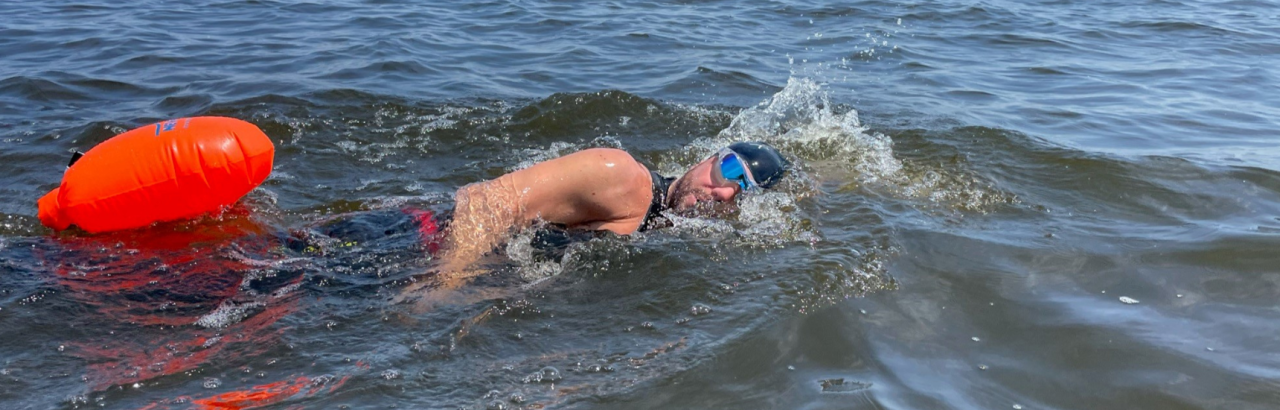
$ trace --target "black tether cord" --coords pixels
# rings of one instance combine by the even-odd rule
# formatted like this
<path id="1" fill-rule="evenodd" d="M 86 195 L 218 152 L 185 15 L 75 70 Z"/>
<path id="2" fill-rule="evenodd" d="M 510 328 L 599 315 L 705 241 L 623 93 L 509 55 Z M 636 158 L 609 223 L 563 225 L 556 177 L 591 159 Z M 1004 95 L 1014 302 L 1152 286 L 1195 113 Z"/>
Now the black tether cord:
<path id="1" fill-rule="evenodd" d="M 73 151 L 72 154 L 70 161 L 67 166 L 68 168 L 75 164 L 80 158 L 84 156 L 84 153 L 77 151 Z"/>

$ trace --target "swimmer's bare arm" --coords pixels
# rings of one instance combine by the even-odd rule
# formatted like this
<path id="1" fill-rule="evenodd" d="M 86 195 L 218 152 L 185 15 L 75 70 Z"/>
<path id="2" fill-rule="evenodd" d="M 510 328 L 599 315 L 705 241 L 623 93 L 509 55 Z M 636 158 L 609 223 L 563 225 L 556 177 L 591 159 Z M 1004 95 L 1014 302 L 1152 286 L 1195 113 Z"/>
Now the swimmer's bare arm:
<path id="1" fill-rule="evenodd" d="M 493 180 L 466 186 L 457 191 L 456 206 L 442 256 L 442 271 L 450 277 L 474 276 L 463 271 L 514 233 L 539 219 L 580 229 L 607 230 L 622 234 L 629 234 L 637 230 L 643 220 L 652 196 L 650 172 L 625 151 L 601 148 L 584 150 L 513 172 Z"/>

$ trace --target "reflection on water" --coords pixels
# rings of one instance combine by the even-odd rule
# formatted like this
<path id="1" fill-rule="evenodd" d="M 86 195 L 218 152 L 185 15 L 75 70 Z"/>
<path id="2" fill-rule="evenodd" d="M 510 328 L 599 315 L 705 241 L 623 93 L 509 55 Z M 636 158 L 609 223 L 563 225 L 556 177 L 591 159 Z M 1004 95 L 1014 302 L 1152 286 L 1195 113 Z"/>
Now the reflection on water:
<path id="1" fill-rule="evenodd" d="M 272 325 L 298 307 L 296 290 L 303 276 L 298 272 L 266 271 L 246 262 L 246 258 L 269 257 L 273 237 L 264 234 L 266 229 L 249 217 L 250 210 L 237 208 L 215 221 L 197 222 L 178 227 L 162 226 L 155 229 L 92 236 L 62 235 L 37 249 L 40 260 L 54 275 L 53 286 L 81 312 L 73 321 L 93 328 L 86 337 L 58 340 L 60 350 L 83 360 L 86 367 L 80 380 L 86 383 L 89 392 L 100 392 L 114 386 L 140 386 L 170 375 L 194 376 L 208 364 L 261 354 L 281 344 L 281 330 Z"/>

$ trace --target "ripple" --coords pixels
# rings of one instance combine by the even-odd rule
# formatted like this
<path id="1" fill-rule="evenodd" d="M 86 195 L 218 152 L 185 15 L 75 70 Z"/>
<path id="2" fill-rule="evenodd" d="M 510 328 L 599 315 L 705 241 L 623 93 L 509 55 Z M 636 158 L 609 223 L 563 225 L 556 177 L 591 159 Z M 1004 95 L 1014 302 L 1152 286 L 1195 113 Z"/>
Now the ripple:
<path id="1" fill-rule="evenodd" d="M 91 99 L 89 95 L 79 92 L 72 88 L 57 82 L 39 78 L 21 76 L 7 78 L 0 81 L 0 94 L 7 94 L 35 102 L 74 101 Z"/>

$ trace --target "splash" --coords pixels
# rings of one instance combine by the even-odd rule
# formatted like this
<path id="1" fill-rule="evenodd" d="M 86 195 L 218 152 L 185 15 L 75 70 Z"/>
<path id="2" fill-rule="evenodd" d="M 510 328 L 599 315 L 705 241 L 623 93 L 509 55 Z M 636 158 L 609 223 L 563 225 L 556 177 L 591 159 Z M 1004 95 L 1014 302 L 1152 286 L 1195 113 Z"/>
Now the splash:
<path id="1" fill-rule="evenodd" d="M 739 113 L 729 126 L 712 139 L 695 142 L 694 146 L 701 148 L 708 154 L 732 142 L 753 140 L 770 143 L 789 155 L 797 156 L 807 161 L 830 162 L 840 163 L 856 172 L 857 178 L 866 184 L 884 180 L 901 180 L 903 164 L 894 154 L 890 137 L 877 133 L 869 133 L 861 123 L 856 110 L 850 109 L 842 113 L 836 112 L 828 94 L 818 82 L 803 78 L 790 78 L 785 88 L 770 98 Z"/>
<path id="2" fill-rule="evenodd" d="M 829 96 L 819 83 L 805 78 L 791 78 L 785 88 L 757 105 L 743 110 L 734 117 L 728 126 L 713 136 L 692 141 L 684 150 L 666 157 L 657 165 L 666 173 L 677 175 L 731 143 L 741 141 L 761 141 L 777 147 L 797 165 L 778 187 L 769 191 L 744 195 L 738 202 L 739 211 L 731 223 L 705 219 L 668 215 L 677 231 L 725 239 L 738 238 L 736 242 L 749 246 L 782 246 L 788 243 L 810 243 L 818 241 L 821 236 L 809 222 L 810 218 L 801 210 L 800 201 L 820 193 L 818 175 L 810 175 L 807 170 L 814 169 L 838 178 L 849 176 L 859 183 L 888 185 L 903 178 L 903 163 L 894 156 L 891 138 L 877 133 L 868 133 L 859 120 L 856 110 L 840 112 L 834 109 Z"/>
<path id="3" fill-rule="evenodd" d="M 744 238 L 752 238 L 753 244 L 780 247 L 793 242 L 812 243 L 820 240 L 820 236 L 807 226 L 806 218 L 798 210 L 795 203 L 797 198 L 782 192 L 768 192 L 763 194 L 745 196 L 739 203 L 740 213 L 739 220 L 747 226 L 740 231 Z"/>
<path id="4" fill-rule="evenodd" d="M 739 212 L 726 220 L 671 216 L 676 232 L 748 248 L 778 248 L 804 243 L 824 254 L 824 261 L 806 265 L 802 270 L 812 274 L 790 278 L 781 288 L 799 311 L 805 312 L 869 292 L 896 288 L 896 283 L 888 273 L 887 263 L 896 253 L 892 238 L 882 234 L 885 222 L 872 205 L 856 227 L 844 225 L 822 226 L 824 210 L 813 209 L 808 197 L 853 195 L 873 201 L 901 202 L 927 212 L 937 210 L 950 214 L 973 211 L 986 212 L 999 205 L 1016 201 L 1016 197 L 993 188 L 992 184 L 974 175 L 961 164 L 898 155 L 890 136 L 871 130 L 860 121 L 857 110 L 835 104 L 822 83 L 805 77 L 792 77 L 781 91 L 752 107 L 742 110 L 717 135 L 694 141 L 662 165 L 679 172 L 737 141 L 760 141 L 775 146 L 796 165 L 779 186 L 768 191 L 744 195 L 738 202 Z M 870 231 L 862 234 L 850 233 L 850 229 Z"/>
<path id="5" fill-rule="evenodd" d="M 564 264 L 567 257 L 560 260 L 548 260 L 539 255 L 539 250 L 534 243 L 536 230 L 541 228 L 536 227 L 519 232 L 508 241 L 505 250 L 507 255 L 516 266 L 517 272 L 521 278 L 531 283 L 535 283 L 548 278 L 555 276 L 564 271 Z M 566 253 L 574 251 L 570 249 Z"/>
<path id="6" fill-rule="evenodd" d="M 945 209 L 985 212 L 1000 204 L 1017 203 L 1016 196 L 1001 191 L 963 167 L 915 163 L 903 160 L 895 152 L 893 139 L 881 133 L 872 131 L 862 124 L 856 110 L 835 105 L 824 86 L 813 79 L 792 77 L 785 88 L 756 106 L 741 111 L 728 126 L 714 137 L 699 140 L 690 145 L 687 157 L 700 159 L 731 143 L 741 141 L 762 141 L 778 147 L 784 154 L 798 159 L 799 166 L 788 179 L 791 186 L 782 188 L 797 197 L 818 194 L 818 184 L 831 182 L 853 189 L 869 189 L 877 193 L 908 200 L 921 201 L 927 206 L 939 206 Z"/>

